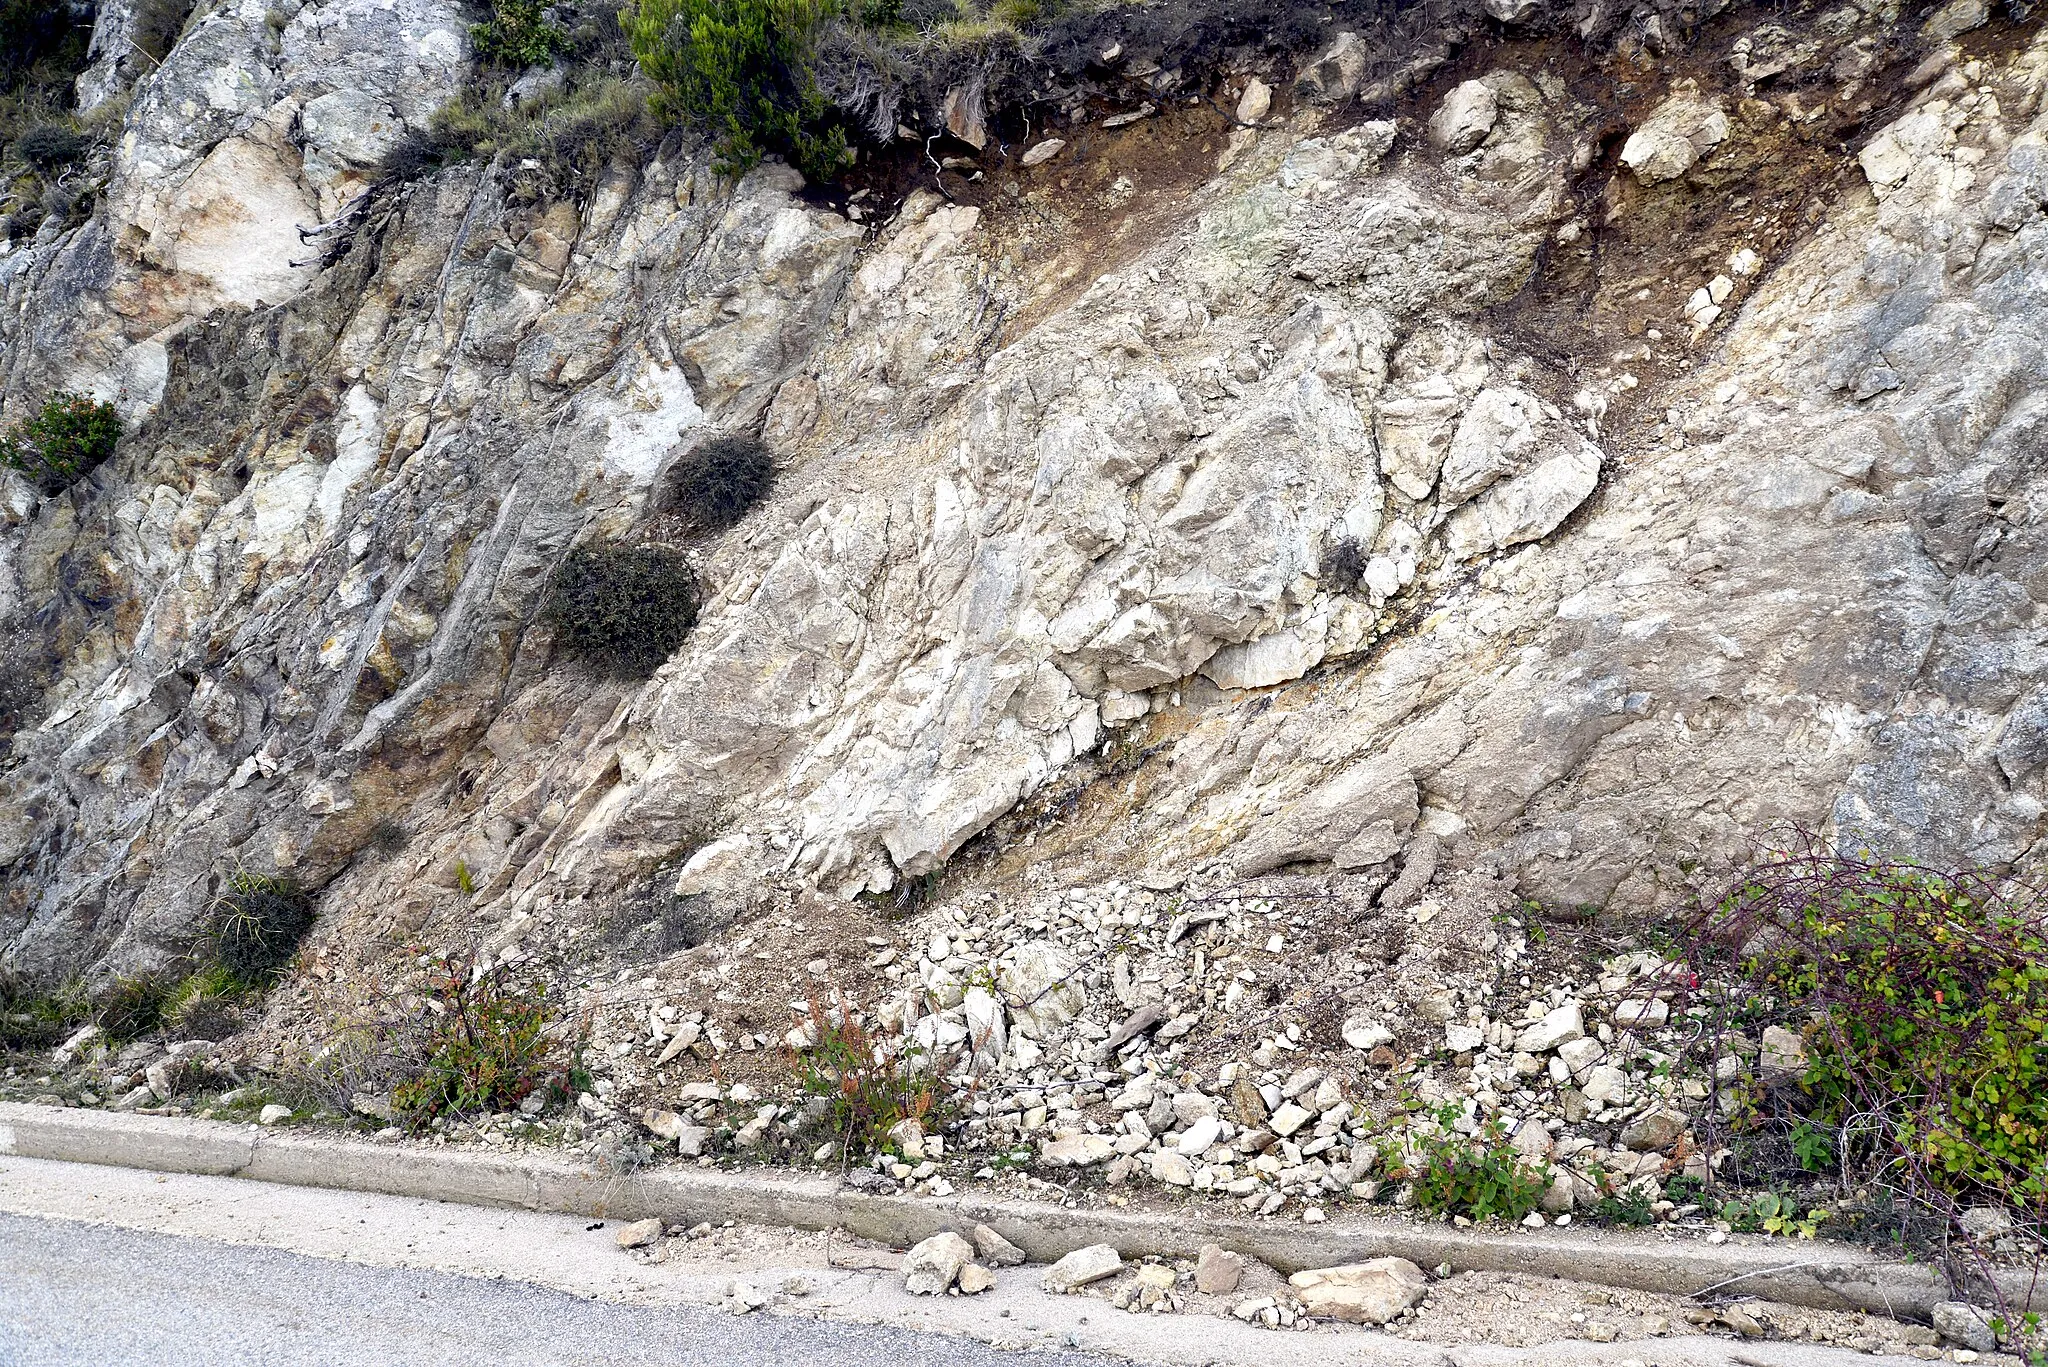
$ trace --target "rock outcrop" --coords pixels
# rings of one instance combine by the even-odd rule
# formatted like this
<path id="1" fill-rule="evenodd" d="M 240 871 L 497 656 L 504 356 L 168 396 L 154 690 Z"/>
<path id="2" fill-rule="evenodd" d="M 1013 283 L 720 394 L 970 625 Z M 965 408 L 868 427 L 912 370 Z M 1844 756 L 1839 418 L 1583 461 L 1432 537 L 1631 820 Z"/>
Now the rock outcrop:
<path id="1" fill-rule="evenodd" d="M 1842 168 L 1852 178 L 1797 241 L 1665 265 L 1567 339 L 1518 321 L 1585 238 L 1699 193 L 1756 139 L 1797 136 L 1797 114 L 1694 87 L 1662 89 L 1604 171 L 1589 172 L 1602 99 L 1514 61 L 1387 120 L 1352 123 L 1311 111 L 1234 132 L 1226 169 L 1133 198 L 1129 175 L 1091 190 L 1075 158 L 995 172 L 973 201 L 916 189 L 873 225 L 826 207 L 773 164 L 730 183 L 681 135 L 642 166 L 614 165 L 579 202 L 537 199 L 510 168 L 474 163 L 371 190 L 380 158 L 466 79 L 467 28 L 449 4 L 334 1 L 282 12 L 247 3 L 209 11 L 154 73 L 95 66 L 90 83 L 136 82 L 103 207 L 84 225 L 0 256 L 8 413 L 60 384 L 112 398 L 133 424 L 119 457 L 80 488 L 46 500 L 10 483 L 0 529 L 0 613 L 35 622 L 64 664 L 0 780 L 1 958 L 26 973 L 134 972 L 178 952 L 235 866 L 284 871 L 321 890 L 331 926 L 364 953 L 482 925 L 498 956 L 658 885 L 739 903 L 888 891 L 935 871 L 1038 794 L 1116 769 L 1089 826 L 1039 848 L 1074 867 L 1172 874 L 1223 860 L 1246 876 L 1303 862 L 1390 878 L 1419 840 L 1445 868 L 1490 868 L 1543 901 L 1644 908 L 1785 820 L 1912 858 L 2029 867 L 2041 832 L 2048 728 L 2039 609 L 2048 235 L 2039 36 L 1944 61 Z M 758 428 L 785 467 L 775 498 L 728 535 L 690 544 L 706 591 L 696 634 L 647 684 L 622 685 L 553 658 L 538 605 L 550 569 L 581 540 L 663 532 L 663 471 L 695 441 Z M 1340 38 L 1291 87 L 1340 108 L 1369 73 L 1358 43 Z"/>

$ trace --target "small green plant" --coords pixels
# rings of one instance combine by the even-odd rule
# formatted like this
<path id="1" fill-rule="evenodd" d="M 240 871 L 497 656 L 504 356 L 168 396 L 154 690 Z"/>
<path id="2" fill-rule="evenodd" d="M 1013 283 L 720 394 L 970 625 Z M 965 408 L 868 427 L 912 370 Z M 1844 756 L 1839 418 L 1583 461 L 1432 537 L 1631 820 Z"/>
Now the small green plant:
<path id="1" fill-rule="evenodd" d="M 1461 1215 L 1476 1222 L 1497 1216 L 1516 1222 L 1537 1208 L 1552 1179 L 1548 1167 L 1529 1164 L 1505 1142 L 1504 1130 L 1498 1120 L 1489 1120 L 1475 1141 L 1448 1130 L 1411 1136 L 1408 1152 L 1391 1147 L 1381 1157 L 1388 1174 L 1408 1180 L 1416 1207 L 1427 1213 Z M 1447 1107 L 1437 1115 L 1438 1124 L 1447 1127 L 1456 1117 L 1456 1107 Z"/>
<path id="2" fill-rule="evenodd" d="M 756 437 L 735 435 L 714 438 L 695 447 L 680 458 L 671 477 L 672 498 L 684 516 L 701 531 L 722 531 L 736 524 L 769 493 L 776 476 L 774 461 L 764 444 Z"/>
<path id="3" fill-rule="evenodd" d="M 0 436 L 0 465 L 12 467 L 35 481 L 47 493 L 56 493 L 73 485 L 112 454 L 121 434 L 120 421 L 113 406 L 64 390 L 49 395 L 36 415 L 16 423 Z"/>
<path id="4" fill-rule="evenodd" d="M 538 1093 L 546 1106 L 566 1100 L 574 1090 L 578 1047 L 565 1036 L 561 1015 L 542 984 L 517 982 L 503 965 L 481 972 L 466 958 L 438 962 L 429 972 L 426 999 L 431 1016 L 421 1067 L 392 1090 L 393 1113 L 416 1129 L 442 1117 L 516 1109 Z"/>
<path id="5" fill-rule="evenodd" d="M 245 989 L 266 987 L 294 957 L 316 914 L 312 897 L 291 878 L 236 871 L 216 902 L 207 937 L 208 958 L 231 982 Z"/>
<path id="6" fill-rule="evenodd" d="M 458 888 L 465 897 L 474 896 L 476 886 L 473 876 L 464 861 L 458 860 L 455 867 L 455 875 Z"/>
<path id="7" fill-rule="evenodd" d="M 1595 1219 L 1616 1225 L 1636 1227 L 1646 1227 L 1656 1223 L 1652 1197 L 1647 1192 L 1632 1186 L 1617 1192 L 1609 1192 L 1607 1174 L 1595 1171 L 1595 1186 L 1605 1193 L 1594 1206 L 1591 1214 Z"/>
<path id="8" fill-rule="evenodd" d="M 681 645 L 696 621 L 697 596 L 695 576 L 682 553 L 652 545 L 592 545 L 573 550 L 554 575 L 544 615 L 567 650 L 618 676 L 637 679 L 650 675 Z"/>
<path id="9" fill-rule="evenodd" d="M 548 64 L 568 44 L 568 34 L 546 19 L 540 0 L 493 0 L 491 19 L 471 26 L 472 43 L 479 61 L 489 64 L 514 68 L 524 68 Z"/>
<path id="10" fill-rule="evenodd" d="M 817 1042 L 808 1049 L 788 1051 L 789 1068 L 805 1093 L 826 1099 L 831 1126 L 850 1152 L 858 1148 L 879 1149 L 890 1128 L 908 1118 L 926 1122 L 941 1108 L 931 1076 L 905 1059 L 889 1057 L 863 1025 L 847 1011 L 828 1012 L 813 995 L 809 1002 L 811 1028 Z"/>
<path id="11" fill-rule="evenodd" d="M 2029 1310 L 2021 1313 L 2016 1322 L 2001 1315 L 1988 1320 L 1989 1327 L 2008 1351 L 2019 1357 L 2029 1367 L 2048 1367 L 2048 1336 L 2044 1336 L 2042 1318 L 2039 1312 Z"/>
<path id="12" fill-rule="evenodd" d="M 1827 1171 L 1834 1166 L 1836 1158 L 1836 1142 L 1830 1128 L 1802 1119 L 1794 1124 L 1790 1137 L 1790 1141 L 1795 1157 L 1804 1171 L 1818 1173 Z"/>
<path id="13" fill-rule="evenodd" d="M 12 1051 L 42 1050 L 56 1044 L 90 1017 L 94 1007 L 82 984 L 75 981 L 52 988 L 37 989 L 11 976 L 0 974 L 0 1055 Z"/>
<path id="14" fill-rule="evenodd" d="M 618 18 L 638 64 L 658 88 L 657 113 L 703 126 L 717 138 L 721 172 L 738 176 L 769 153 L 780 154 L 812 180 L 829 181 L 850 161 L 848 143 L 831 101 L 818 89 L 813 67 L 814 44 L 821 29 L 841 12 L 840 0 L 640 0 Z"/>
<path id="15" fill-rule="evenodd" d="M 1826 1209 L 1803 1210 L 1792 1198 L 1768 1192 L 1730 1201 L 1721 1206 L 1719 1213 L 1721 1219 L 1739 1232 L 1760 1232 L 1775 1236 L 1793 1236 L 1811 1240 L 1830 1216 Z"/>

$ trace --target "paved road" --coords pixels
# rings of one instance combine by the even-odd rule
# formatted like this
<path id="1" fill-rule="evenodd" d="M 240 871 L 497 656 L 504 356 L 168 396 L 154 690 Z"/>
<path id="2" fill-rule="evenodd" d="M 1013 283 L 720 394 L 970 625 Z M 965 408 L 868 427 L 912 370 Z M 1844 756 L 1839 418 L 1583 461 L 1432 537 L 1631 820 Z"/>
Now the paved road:
<path id="1" fill-rule="evenodd" d="M 647 1309 L 585 1300 L 531 1285 L 314 1259 L 282 1251 L 0 1214 L 0 1365 L 15 1367 L 435 1367 L 450 1363 L 495 1367 L 795 1367 L 1109 1367 L 1109 1359 L 1068 1353 L 999 1352 L 965 1339 L 769 1315 L 738 1316 L 694 1307 Z"/>

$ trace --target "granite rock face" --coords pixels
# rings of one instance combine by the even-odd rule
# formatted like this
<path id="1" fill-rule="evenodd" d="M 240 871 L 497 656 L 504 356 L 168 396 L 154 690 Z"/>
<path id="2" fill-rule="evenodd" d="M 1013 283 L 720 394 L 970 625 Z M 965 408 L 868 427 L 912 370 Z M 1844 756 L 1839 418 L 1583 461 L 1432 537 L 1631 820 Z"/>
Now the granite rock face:
<path id="1" fill-rule="evenodd" d="M 135 971 L 177 952 L 234 866 L 291 872 L 364 940 L 406 941 L 458 913 L 510 956 L 535 918 L 590 915 L 682 870 L 683 894 L 740 903 L 885 891 L 932 872 L 1047 787 L 1091 779 L 1129 738 L 1145 768 L 1111 794 L 1118 838 L 1058 853 L 1096 872 L 1304 864 L 1389 876 L 1426 839 L 1431 868 L 1489 867 L 1543 900 L 1649 908 L 1679 866 L 1725 867 L 1758 829 L 1791 820 L 1909 858 L 2025 865 L 2042 831 L 2048 683 L 2039 614 L 2048 266 L 2039 44 L 1948 69 L 1869 142 L 1827 219 L 1772 255 L 1712 263 L 1693 337 L 1587 334 L 1576 353 L 1517 331 L 1515 304 L 1586 225 L 1571 191 L 1586 103 L 1546 73 L 1500 69 L 1387 121 L 1334 130 L 1317 111 L 1238 133 L 1224 168 L 1149 208 L 1030 191 L 1038 218 L 920 190 L 868 225 L 801 198 L 795 173 L 770 164 L 728 184 L 684 136 L 569 202 L 540 202 L 483 164 L 371 192 L 377 159 L 467 79 L 467 24 L 436 0 L 272 6 L 212 9 L 153 73 L 101 61 L 84 84 L 135 90 L 105 201 L 90 222 L 0 257 L 7 415 L 60 384 L 113 398 L 131 424 L 118 459 L 62 497 L 9 486 L 0 509 L 0 615 L 36 630 L 62 663 L 0 777 L 0 961 L 29 973 Z M 551 567 L 586 539 L 660 533 L 664 471 L 707 436 L 758 429 L 784 469 L 774 497 L 728 534 L 690 544 L 706 593 L 694 636 L 644 685 L 597 678 L 552 651 L 537 609 Z M 1652 212 L 1744 141 L 1717 92 L 1690 85 L 1651 107 L 1608 191 L 1616 215 Z M 1340 102 L 1365 69 L 1341 39 L 1293 88 Z M 1124 212 L 1117 251 L 1086 245 L 1093 219 Z"/>

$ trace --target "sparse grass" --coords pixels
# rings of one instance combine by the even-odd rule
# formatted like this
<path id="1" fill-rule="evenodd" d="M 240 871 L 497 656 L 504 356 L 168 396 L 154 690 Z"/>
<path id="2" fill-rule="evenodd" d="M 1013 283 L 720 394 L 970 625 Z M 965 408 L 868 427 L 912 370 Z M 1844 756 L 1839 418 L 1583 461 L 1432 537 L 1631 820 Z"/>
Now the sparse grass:
<path id="1" fill-rule="evenodd" d="M 178 1036 L 186 1038 L 218 1039 L 232 1033 L 241 1021 L 240 1007 L 252 995 L 248 986 L 217 963 L 201 968 L 178 983 L 168 994 L 162 1014 L 162 1023 Z"/>
<path id="2" fill-rule="evenodd" d="M 619 677 L 637 679 L 649 676 L 679 648 L 697 620 L 696 578 L 683 554 L 659 546 L 593 545 L 574 549 L 554 574 L 544 614 L 564 648 Z"/>
<path id="3" fill-rule="evenodd" d="M 162 1025 L 166 1008 L 176 988 L 176 981 L 161 973 L 147 973 L 120 978 L 99 998 L 93 1014 L 93 1023 L 97 1024 L 109 1042 L 118 1046 L 154 1033 Z"/>
<path id="4" fill-rule="evenodd" d="M 576 192 L 589 185 L 616 160 L 636 164 L 660 141 L 662 130 L 647 108 L 644 90 L 638 84 L 579 68 L 562 91 L 507 109 L 502 102 L 508 83 L 490 80 L 467 90 L 435 114 L 428 130 L 403 137 L 386 159 L 385 171 L 397 180 L 414 180 L 449 165 L 501 156 L 505 163 L 518 169 L 533 161 L 534 168 L 515 170 L 514 175 L 529 178 L 536 196 L 543 199 Z"/>
<path id="5" fill-rule="evenodd" d="M 0 976 L 0 1054 L 47 1049 L 57 1044 L 91 1017 L 92 1003 L 82 984 L 75 981 L 52 987 L 35 987 L 11 976 Z"/>

